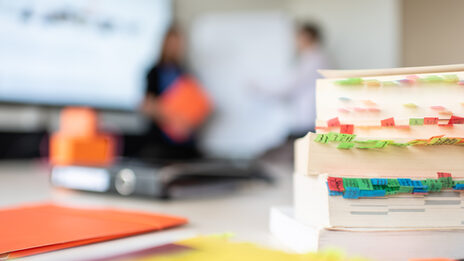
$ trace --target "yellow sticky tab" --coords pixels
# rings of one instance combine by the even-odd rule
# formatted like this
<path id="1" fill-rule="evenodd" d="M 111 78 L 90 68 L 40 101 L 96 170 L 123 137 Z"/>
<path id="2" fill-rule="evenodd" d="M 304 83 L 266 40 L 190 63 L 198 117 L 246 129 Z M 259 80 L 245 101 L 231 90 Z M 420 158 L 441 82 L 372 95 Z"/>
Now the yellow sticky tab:
<path id="1" fill-rule="evenodd" d="M 418 106 L 416 104 L 412 103 L 407 103 L 402 105 L 405 107 L 408 108 L 417 108 Z"/>

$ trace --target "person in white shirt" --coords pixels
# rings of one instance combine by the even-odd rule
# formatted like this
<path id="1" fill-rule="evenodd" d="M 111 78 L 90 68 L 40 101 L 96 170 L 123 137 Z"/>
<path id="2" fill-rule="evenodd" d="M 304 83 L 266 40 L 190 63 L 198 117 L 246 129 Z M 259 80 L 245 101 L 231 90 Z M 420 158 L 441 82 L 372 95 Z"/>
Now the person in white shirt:
<path id="1" fill-rule="evenodd" d="M 292 72 L 281 87 L 276 91 L 267 90 L 260 88 L 259 92 L 265 95 L 284 100 L 289 104 L 291 123 L 289 137 L 294 138 L 303 136 L 309 131 L 314 131 L 316 114 L 315 103 L 315 92 L 316 80 L 321 77 L 317 71 L 320 69 L 330 69 L 328 59 L 322 47 L 321 38 L 321 34 L 317 26 L 310 24 L 303 24 L 297 29 L 296 38 L 297 60 Z"/>
<path id="2" fill-rule="evenodd" d="M 296 67 L 292 77 L 284 90 L 284 95 L 288 97 L 290 104 L 292 108 L 293 118 L 292 124 L 290 132 L 291 136 L 303 136 L 309 131 L 314 131 L 316 115 L 315 100 L 315 94 L 316 80 L 321 77 L 317 71 L 320 69 L 329 69 L 329 64 L 328 59 L 321 45 L 321 37 L 320 32 L 315 25 L 305 24 L 299 27 L 296 41 L 297 49 L 299 55 Z"/>

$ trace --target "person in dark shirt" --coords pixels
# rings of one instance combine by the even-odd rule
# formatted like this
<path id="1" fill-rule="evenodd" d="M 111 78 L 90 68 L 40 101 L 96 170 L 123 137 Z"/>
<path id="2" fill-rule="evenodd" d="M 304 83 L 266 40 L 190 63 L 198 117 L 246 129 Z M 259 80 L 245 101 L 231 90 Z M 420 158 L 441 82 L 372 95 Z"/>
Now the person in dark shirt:
<path id="1" fill-rule="evenodd" d="M 146 80 L 147 86 L 146 91 L 146 95 L 141 105 L 141 110 L 151 121 L 148 132 L 144 135 L 142 147 L 140 153 L 143 158 L 162 159 L 174 159 L 172 160 L 199 158 L 201 154 L 198 149 L 194 130 L 189 129 L 181 130 L 187 133 L 187 138 L 182 140 L 172 139 L 163 129 L 160 124 L 163 116 L 160 114 L 159 103 L 160 97 L 167 91 L 172 88 L 174 83 L 181 77 L 186 74 L 183 64 L 184 56 L 184 39 L 182 34 L 178 27 L 173 26 L 167 32 L 163 43 L 159 61 L 151 68 L 147 75 Z"/>

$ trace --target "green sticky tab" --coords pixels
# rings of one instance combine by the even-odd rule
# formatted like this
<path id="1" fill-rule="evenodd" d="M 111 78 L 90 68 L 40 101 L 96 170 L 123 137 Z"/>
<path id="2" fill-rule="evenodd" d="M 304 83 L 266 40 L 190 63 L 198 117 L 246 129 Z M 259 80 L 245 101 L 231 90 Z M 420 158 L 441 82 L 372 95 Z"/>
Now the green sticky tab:
<path id="1" fill-rule="evenodd" d="M 398 190 L 398 193 L 412 193 L 413 189 L 413 187 L 411 186 L 400 186 Z"/>
<path id="2" fill-rule="evenodd" d="M 331 132 L 330 132 L 326 135 L 328 135 L 328 141 L 331 142 L 337 141 L 338 138 L 340 134 L 339 133 Z"/>
<path id="3" fill-rule="evenodd" d="M 347 78 L 349 79 L 339 80 L 335 82 L 335 83 L 339 85 L 361 85 L 363 82 L 364 81 L 360 78 Z"/>
<path id="4" fill-rule="evenodd" d="M 393 142 L 394 141 L 385 140 L 381 140 L 383 141 L 377 141 L 374 146 L 374 148 L 384 148 L 389 145 L 389 144 Z"/>
<path id="5" fill-rule="evenodd" d="M 392 81 L 382 81 L 381 84 L 382 82 L 382 86 L 389 87 L 393 86 L 397 86 L 400 85 L 396 82 Z"/>
<path id="6" fill-rule="evenodd" d="M 426 83 L 439 83 L 444 81 L 445 80 L 441 77 L 436 75 L 429 75 L 431 76 L 427 76 L 423 78 L 420 78 L 420 81 Z"/>
<path id="7" fill-rule="evenodd" d="M 399 189 L 399 185 L 398 187 L 393 187 L 387 186 L 385 187 L 386 195 L 394 195 L 398 194 Z"/>
<path id="8" fill-rule="evenodd" d="M 442 75 L 443 80 L 447 83 L 455 83 L 459 81 L 459 79 L 457 75 L 455 74 L 451 74 L 449 75 Z"/>
<path id="9" fill-rule="evenodd" d="M 406 143 L 409 145 L 425 145 L 429 144 L 429 140 L 413 140 Z"/>
<path id="10" fill-rule="evenodd" d="M 422 118 L 410 118 L 409 121 L 409 125 L 424 125 L 424 119 Z"/>
<path id="11" fill-rule="evenodd" d="M 407 143 L 399 143 L 393 142 L 388 145 L 390 145 L 400 147 L 406 147 L 410 145 Z"/>
<path id="12" fill-rule="evenodd" d="M 343 142 L 341 143 L 336 147 L 339 149 L 349 149 L 353 148 L 355 144 L 353 143 L 347 142 Z"/>
<path id="13" fill-rule="evenodd" d="M 344 142 L 350 142 L 354 140 L 356 136 L 357 135 L 351 134 L 340 134 L 338 137 L 337 141 Z"/>
<path id="14" fill-rule="evenodd" d="M 444 189 L 447 188 L 451 188 L 453 185 L 453 181 L 451 177 L 445 177 L 441 178 L 438 178 L 439 182 L 443 183 L 442 184 L 442 188 Z"/>
<path id="15" fill-rule="evenodd" d="M 314 141 L 320 143 L 326 144 L 328 141 L 328 135 L 324 134 L 317 134 L 317 135 Z"/>
<path id="16" fill-rule="evenodd" d="M 365 149 L 377 148 L 375 147 L 377 143 L 380 140 L 368 140 L 366 141 L 355 141 L 358 145 L 357 144 L 356 148 Z"/>
<path id="17" fill-rule="evenodd" d="M 441 191 L 442 187 L 442 183 L 435 179 L 426 179 L 426 180 L 421 182 L 428 186 L 428 191 L 433 192 L 437 192 Z"/>
<path id="18" fill-rule="evenodd" d="M 373 186 L 370 179 L 366 178 L 362 178 L 358 179 L 358 182 L 360 190 L 373 190 Z"/>
<path id="19" fill-rule="evenodd" d="M 394 187 L 399 188 L 400 186 L 399 181 L 396 179 L 388 179 L 387 184 L 388 187 Z"/>
<path id="20" fill-rule="evenodd" d="M 358 180 L 354 178 L 343 178 L 343 184 L 346 189 L 348 187 L 355 188 L 359 187 L 358 182 Z"/>

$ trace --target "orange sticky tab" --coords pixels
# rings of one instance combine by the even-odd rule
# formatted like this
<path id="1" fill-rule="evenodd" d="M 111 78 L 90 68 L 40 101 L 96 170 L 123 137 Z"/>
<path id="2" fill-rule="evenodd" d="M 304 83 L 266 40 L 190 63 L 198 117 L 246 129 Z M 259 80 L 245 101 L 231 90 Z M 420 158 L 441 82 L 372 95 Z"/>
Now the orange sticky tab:
<path id="1" fill-rule="evenodd" d="M 390 127 L 395 126 L 394 118 L 392 117 L 387 119 L 381 120 L 381 126 L 386 127 Z"/>

